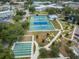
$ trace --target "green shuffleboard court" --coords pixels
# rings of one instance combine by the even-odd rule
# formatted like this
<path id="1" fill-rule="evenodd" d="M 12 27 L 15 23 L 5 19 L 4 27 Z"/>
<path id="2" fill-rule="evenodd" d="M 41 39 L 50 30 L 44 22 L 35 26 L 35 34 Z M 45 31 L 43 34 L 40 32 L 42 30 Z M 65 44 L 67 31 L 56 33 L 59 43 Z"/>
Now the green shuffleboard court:
<path id="1" fill-rule="evenodd" d="M 12 48 L 15 58 L 22 57 L 30 57 L 32 52 L 32 42 L 16 42 L 13 47 L 13 50 Z"/>

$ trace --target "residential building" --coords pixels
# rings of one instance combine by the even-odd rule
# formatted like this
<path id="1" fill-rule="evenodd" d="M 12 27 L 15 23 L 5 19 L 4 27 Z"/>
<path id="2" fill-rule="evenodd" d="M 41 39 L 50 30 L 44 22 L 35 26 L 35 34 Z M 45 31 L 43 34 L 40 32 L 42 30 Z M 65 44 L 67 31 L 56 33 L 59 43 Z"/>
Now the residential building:
<path id="1" fill-rule="evenodd" d="M 10 20 L 15 13 L 11 7 L 7 2 L 5 5 L 1 5 L 0 8 L 0 22 L 6 21 Z"/>
<path id="2" fill-rule="evenodd" d="M 11 0 L 12 4 L 12 6 L 14 6 L 16 10 L 24 10 L 24 3 L 28 0 Z"/>
<path id="3" fill-rule="evenodd" d="M 69 1 L 65 2 L 60 3 L 65 6 L 72 7 L 70 8 L 78 9 L 79 7 L 79 2 L 76 2 Z"/>

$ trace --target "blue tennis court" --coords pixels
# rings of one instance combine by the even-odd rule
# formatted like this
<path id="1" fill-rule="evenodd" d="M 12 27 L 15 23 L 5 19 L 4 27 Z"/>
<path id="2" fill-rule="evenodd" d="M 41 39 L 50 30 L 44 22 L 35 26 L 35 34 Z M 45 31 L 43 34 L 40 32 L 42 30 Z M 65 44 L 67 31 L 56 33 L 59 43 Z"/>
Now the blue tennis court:
<path id="1" fill-rule="evenodd" d="M 44 31 L 48 30 L 46 31 L 54 30 L 55 29 L 53 24 L 50 22 L 49 21 L 48 19 L 50 19 L 46 16 L 31 16 L 30 23 L 29 31 Z"/>
<path id="2" fill-rule="evenodd" d="M 30 42 L 24 43 L 20 42 L 22 43 L 19 42 L 17 43 L 15 43 L 13 50 L 13 51 L 15 58 L 19 57 L 23 57 L 21 56 L 25 57 L 23 56 L 27 57 L 31 56 L 32 48 L 32 43 Z"/>
<path id="3" fill-rule="evenodd" d="M 49 23 L 45 22 L 34 22 L 34 25 L 47 25 Z"/>

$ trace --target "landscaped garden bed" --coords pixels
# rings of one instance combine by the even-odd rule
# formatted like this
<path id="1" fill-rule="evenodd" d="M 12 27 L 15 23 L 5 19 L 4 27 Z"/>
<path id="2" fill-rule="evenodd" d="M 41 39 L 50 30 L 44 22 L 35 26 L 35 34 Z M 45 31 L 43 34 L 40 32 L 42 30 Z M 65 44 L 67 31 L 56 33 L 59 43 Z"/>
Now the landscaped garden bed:
<path id="1" fill-rule="evenodd" d="M 64 30 L 73 30 L 74 26 L 72 23 L 69 23 L 64 21 L 60 21 L 62 25 Z"/>
<path id="2" fill-rule="evenodd" d="M 56 29 L 61 29 L 60 24 L 55 20 L 50 21 L 53 23 Z"/>

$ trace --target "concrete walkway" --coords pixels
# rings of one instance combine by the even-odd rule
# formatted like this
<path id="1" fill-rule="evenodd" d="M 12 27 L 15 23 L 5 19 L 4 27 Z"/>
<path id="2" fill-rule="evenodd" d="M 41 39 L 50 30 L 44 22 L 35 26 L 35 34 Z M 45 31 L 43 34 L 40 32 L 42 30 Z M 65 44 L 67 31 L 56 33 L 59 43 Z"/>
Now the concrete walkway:
<path id="1" fill-rule="evenodd" d="M 38 44 L 35 40 L 34 42 L 36 47 L 35 52 L 31 59 L 38 59 L 39 53 L 39 49 Z"/>
<path id="2" fill-rule="evenodd" d="M 71 40 L 75 39 L 74 38 L 74 35 L 77 28 L 77 27 L 78 26 L 74 25 L 74 29 Z"/>

